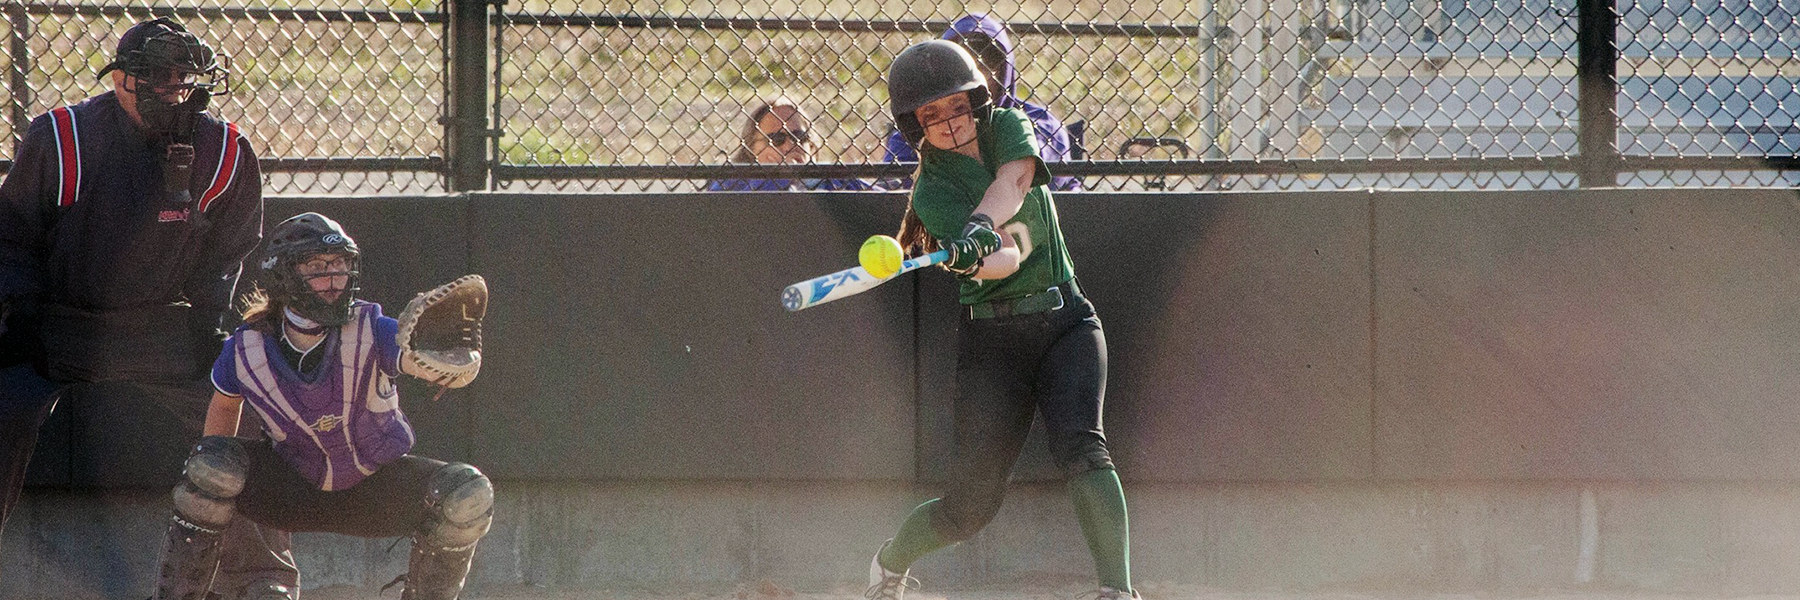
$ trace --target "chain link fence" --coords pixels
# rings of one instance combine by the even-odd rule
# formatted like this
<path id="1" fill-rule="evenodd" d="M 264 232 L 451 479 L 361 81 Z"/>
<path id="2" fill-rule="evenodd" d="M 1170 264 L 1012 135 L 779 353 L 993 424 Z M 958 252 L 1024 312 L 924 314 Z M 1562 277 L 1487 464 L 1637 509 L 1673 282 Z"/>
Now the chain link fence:
<path id="1" fill-rule="evenodd" d="M 275 193 L 396 193 L 471 189 L 696 190 L 715 180 L 746 180 L 798 187 L 891 185 L 911 168 L 887 162 L 886 70 L 892 57 L 909 44 L 939 36 L 971 12 L 1003 22 L 1013 43 L 1014 97 L 1053 113 L 1074 136 L 1073 161 L 1052 167 L 1090 190 L 1573 188 L 1587 186 L 1800 186 L 1800 0 L 1062 0 L 1001 4 L 856 0 L 653 1 L 647 0 L 365 0 L 249 0 L 203 6 L 6 1 L 7 66 L 14 138 L 28 117 L 105 90 L 93 77 L 127 25 L 152 14 L 172 14 L 233 59 L 234 93 L 215 102 L 215 110 L 247 128 Z M 805 130 L 805 141 L 771 146 L 762 131 Z M 780 99 L 777 117 L 751 122 L 759 106 Z M 785 156 L 799 165 L 757 164 Z"/>
<path id="2" fill-rule="evenodd" d="M 243 3 L 152 5 L 136 3 L 5 2 L 8 80 L 13 117 L 4 125 L 15 143 L 31 117 L 112 89 L 94 75 L 112 59 L 119 37 L 136 21 L 169 14 L 229 59 L 232 76 L 229 94 L 212 99 L 211 111 L 240 124 L 264 165 L 267 193 L 420 192 L 443 190 L 443 127 L 437 124 L 444 95 L 443 15 L 433 2 L 419 3 L 346 0 L 335 2 L 254 1 Z M 13 144 L 6 144 L 6 158 L 12 158 Z"/>

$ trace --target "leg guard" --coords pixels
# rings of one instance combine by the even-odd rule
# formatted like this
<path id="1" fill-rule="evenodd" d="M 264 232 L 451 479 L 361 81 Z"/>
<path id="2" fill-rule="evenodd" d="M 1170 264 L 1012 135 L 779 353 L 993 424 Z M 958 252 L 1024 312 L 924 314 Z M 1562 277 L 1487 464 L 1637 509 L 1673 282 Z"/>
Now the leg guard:
<path id="1" fill-rule="evenodd" d="M 162 555 L 155 600 L 202 600 L 207 597 L 220 561 L 219 549 L 222 532 L 235 515 L 235 497 L 243 490 L 248 470 L 248 456 L 235 438 L 204 437 L 187 460 L 181 482 L 175 486 L 172 496 L 174 510 Z"/>
<path id="2" fill-rule="evenodd" d="M 426 501 L 430 513 L 425 524 L 414 536 L 403 600 L 456 600 L 463 586 L 478 541 L 488 530 L 492 521 L 493 488 L 487 477 L 471 465 L 454 463 L 446 465 L 433 475 Z"/>
<path id="3" fill-rule="evenodd" d="M 297 600 L 300 588 L 299 575 L 291 549 L 291 535 L 287 532 L 259 525 L 247 518 L 238 518 L 223 531 L 220 550 L 222 559 L 214 583 L 214 590 L 223 592 L 224 600 Z"/>

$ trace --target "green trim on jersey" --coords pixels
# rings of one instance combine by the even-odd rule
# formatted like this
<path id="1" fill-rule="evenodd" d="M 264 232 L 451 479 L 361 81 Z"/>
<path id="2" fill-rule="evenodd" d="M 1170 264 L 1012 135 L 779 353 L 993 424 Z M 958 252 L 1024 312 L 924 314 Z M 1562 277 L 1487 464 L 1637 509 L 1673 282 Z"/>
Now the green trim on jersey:
<path id="1" fill-rule="evenodd" d="M 1052 180 L 1047 167 L 1038 156 L 1037 141 L 1031 120 L 1019 109 L 998 109 L 976 123 L 977 142 L 982 158 L 979 162 L 961 154 L 925 146 L 912 198 L 912 207 L 930 235 L 939 240 L 958 237 L 996 175 L 998 166 L 1027 157 L 1036 163 L 1035 173 L 1021 208 L 1012 219 L 996 227 L 1003 234 L 1013 236 L 1025 257 L 1018 271 L 1005 279 L 984 281 L 960 276 L 960 303 L 971 304 L 1022 297 L 1067 282 L 1074 276 L 1072 264 L 1066 249 L 1048 183 Z"/>

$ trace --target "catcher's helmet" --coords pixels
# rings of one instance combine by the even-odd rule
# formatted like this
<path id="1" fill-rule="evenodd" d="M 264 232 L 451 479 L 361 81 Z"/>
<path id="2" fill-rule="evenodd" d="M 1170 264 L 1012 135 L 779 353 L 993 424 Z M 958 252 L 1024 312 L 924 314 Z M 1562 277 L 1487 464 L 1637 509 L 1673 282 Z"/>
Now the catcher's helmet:
<path id="1" fill-rule="evenodd" d="M 177 90 L 204 90 L 213 95 L 223 94 L 228 89 L 229 71 L 211 47 L 169 18 L 163 17 L 133 25 L 120 39 L 114 60 L 99 72 L 101 77 L 116 69 L 144 82 L 158 87 L 161 92 Z M 168 83 L 179 78 L 179 84 Z"/>
<path id="2" fill-rule="evenodd" d="M 977 118 L 984 118 L 991 107 L 985 76 L 967 50 L 957 43 L 943 40 L 932 40 L 910 46 L 897 55 L 889 69 L 890 111 L 898 129 L 909 144 L 918 147 L 925 131 L 913 112 L 928 103 L 958 93 L 968 93 L 971 107 L 975 109 Z"/>
<path id="3" fill-rule="evenodd" d="M 264 271 L 271 296 L 300 316 L 327 326 L 338 326 L 346 322 L 350 314 L 350 305 L 358 288 L 360 252 L 355 242 L 336 221 L 319 214 L 308 212 L 288 218 L 276 226 L 270 236 L 261 266 Z M 321 254 L 345 254 L 347 270 L 315 274 L 308 276 L 301 275 L 297 267 L 309 258 Z M 322 276 L 347 276 L 348 282 L 345 289 L 335 300 L 328 302 L 311 288 L 308 280 Z"/>

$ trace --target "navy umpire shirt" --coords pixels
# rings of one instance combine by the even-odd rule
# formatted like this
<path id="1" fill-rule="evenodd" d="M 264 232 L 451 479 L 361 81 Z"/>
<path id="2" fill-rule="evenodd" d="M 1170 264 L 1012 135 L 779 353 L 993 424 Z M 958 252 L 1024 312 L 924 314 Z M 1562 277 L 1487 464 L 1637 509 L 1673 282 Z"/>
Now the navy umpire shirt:
<path id="1" fill-rule="evenodd" d="M 221 312 L 228 308 L 242 260 L 260 241 L 263 204 L 256 155 L 236 126 L 204 114 L 197 121 L 189 190 L 193 200 L 186 206 L 174 204 L 163 192 L 163 149 L 133 124 L 113 91 L 36 117 L 16 152 L 16 162 L 0 187 L 0 299 L 34 295 L 39 302 L 101 313 L 187 301 L 197 309 Z M 195 225 L 192 211 L 204 211 L 205 227 Z"/>

